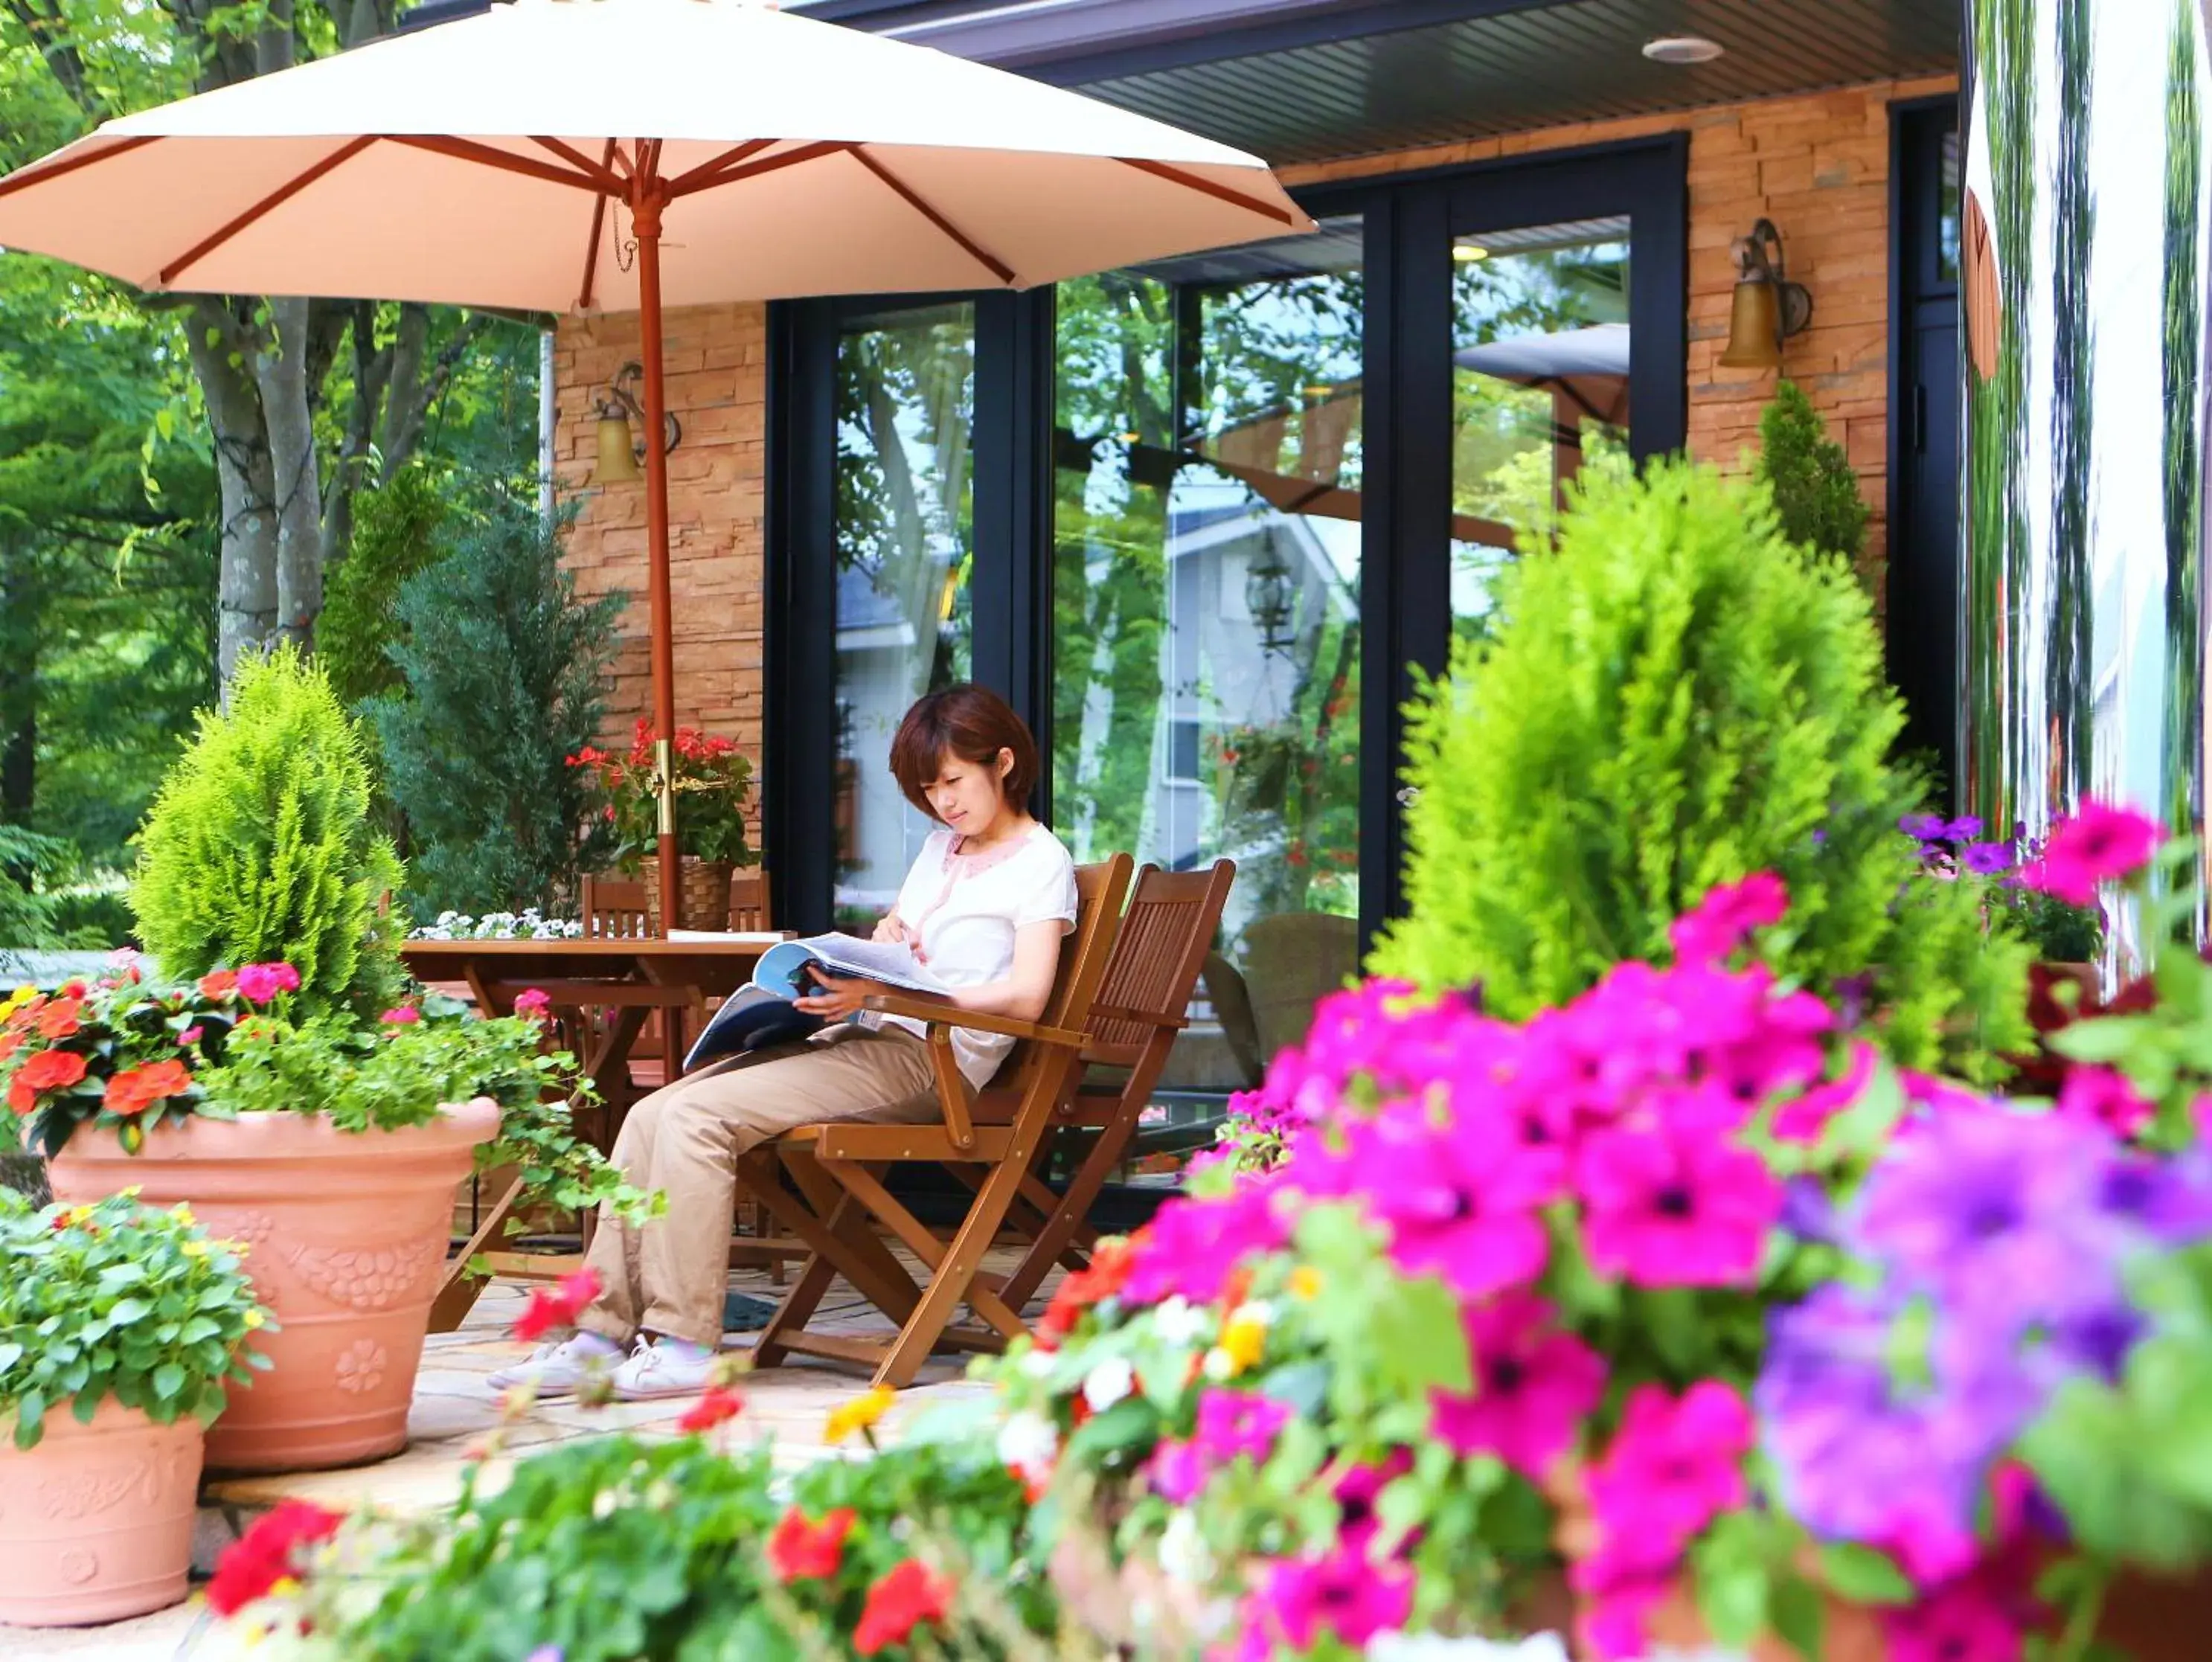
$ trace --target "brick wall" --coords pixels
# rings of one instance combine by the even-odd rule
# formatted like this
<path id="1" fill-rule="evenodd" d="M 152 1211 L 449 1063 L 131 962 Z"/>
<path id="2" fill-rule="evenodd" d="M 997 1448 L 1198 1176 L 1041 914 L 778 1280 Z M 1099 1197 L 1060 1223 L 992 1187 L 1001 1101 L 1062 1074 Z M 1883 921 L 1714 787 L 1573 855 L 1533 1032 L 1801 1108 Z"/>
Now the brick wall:
<path id="1" fill-rule="evenodd" d="M 678 719 L 733 738 L 756 761 L 760 755 L 763 651 L 763 495 L 765 476 L 765 312 L 757 305 L 681 309 L 666 314 L 665 363 L 668 405 L 682 422 L 682 441 L 669 458 L 673 657 Z M 650 710 L 644 482 L 592 487 L 598 403 L 623 364 L 639 356 L 638 317 L 633 313 L 562 322 L 556 341 L 556 478 L 560 497 L 580 509 L 568 541 L 568 561 L 586 596 L 619 590 L 628 592 L 612 698 L 611 737 Z"/>
<path id="2" fill-rule="evenodd" d="M 1735 275 L 1728 245 L 1761 215 L 1774 220 L 1784 239 L 1790 276 L 1813 293 L 1813 325 L 1787 344 L 1784 372 L 1802 385 L 1849 452 L 1872 511 L 1867 564 L 1878 596 L 1885 541 L 1888 104 L 1952 90 L 1956 82 L 1938 78 L 1553 130 L 1285 172 L 1291 185 L 1512 156 L 1679 130 L 1690 134 L 1689 440 L 1692 453 L 1733 466 L 1751 442 L 1775 373 L 1720 368 Z M 668 397 L 685 431 L 671 464 L 676 689 L 679 719 L 732 737 L 757 758 L 762 733 L 764 312 L 757 306 L 676 311 L 668 315 Z M 613 707 L 620 729 L 648 707 L 642 483 L 588 489 L 598 394 L 625 360 L 637 356 L 637 318 L 629 315 L 562 323 L 556 342 L 556 475 L 564 496 L 582 499 L 569 555 L 585 591 L 629 591 Z"/>
<path id="3" fill-rule="evenodd" d="M 1688 443 L 1692 454 L 1733 468 L 1755 440 L 1758 420 L 1778 373 L 1721 367 L 1735 273 L 1729 246 L 1762 215 L 1773 220 L 1783 236 L 1789 276 L 1808 288 L 1814 304 L 1809 329 L 1787 342 L 1782 373 L 1800 384 L 1849 454 L 1872 513 L 1864 569 L 1880 602 L 1886 541 L 1889 104 L 1955 90 L 1955 79 L 1897 82 L 1632 119 L 1560 127 L 1454 145 L 1285 170 L 1291 185 L 1492 160 L 1677 131 L 1689 133 L 1689 253 Z"/>

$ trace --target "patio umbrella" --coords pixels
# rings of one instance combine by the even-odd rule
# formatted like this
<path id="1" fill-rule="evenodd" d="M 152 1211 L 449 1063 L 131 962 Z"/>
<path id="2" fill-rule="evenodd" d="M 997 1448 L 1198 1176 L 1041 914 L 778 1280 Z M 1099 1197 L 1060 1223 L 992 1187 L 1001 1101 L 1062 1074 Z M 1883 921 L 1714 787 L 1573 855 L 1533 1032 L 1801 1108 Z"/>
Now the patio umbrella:
<path id="1" fill-rule="evenodd" d="M 654 726 L 663 783 L 659 841 L 664 917 L 678 917 L 671 741 L 674 731 L 660 314 L 664 306 L 851 293 L 1020 288 L 1180 252 L 1313 227 L 1256 158 L 1099 102 L 939 52 L 735 0 L 514 0 L 487 12 L 113 121 L 0 182 L 0 244 L 58 256 L 152 290 L 352 296 L 576 312 L 639 310 L 643 339 L 650 640 Z"/>

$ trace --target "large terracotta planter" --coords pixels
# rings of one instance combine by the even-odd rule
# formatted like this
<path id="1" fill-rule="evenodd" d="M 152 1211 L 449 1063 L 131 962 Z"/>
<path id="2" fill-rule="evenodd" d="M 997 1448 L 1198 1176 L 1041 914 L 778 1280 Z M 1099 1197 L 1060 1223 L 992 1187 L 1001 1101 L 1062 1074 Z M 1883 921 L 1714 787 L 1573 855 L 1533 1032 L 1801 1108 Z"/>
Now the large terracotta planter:
<path id="1" fill-rule="evenodd" d="M 322 1469 L 380 1459 L 404 1447 L 408 1412 L 431 1307 L 442 1280 L 454 1187 L 469 1170 L 474 1148 L 496 1134 L 500 1111 L 488 1098 L 450 1108 L 434 1124 L 399 1131 L 343 1134 L 313 1114 L 250 1114 L 232 1121 L 195 1117 L 165 1123 L 149 1134 L 140 1154 L 127 1156 L 112 1138 L 79 1133 L 50 1166 L 57 1200 L 89 1203 L 136 1185 L 149 1204 L 188 1203 L 212 1234 L 246 1243 L 246 1268 L 282 1331 L 256 1334 L 253 1344 L 274 1365 L 232 1392 L 229 1408 L 207 1436 L 208 1465 L 230 1472 Z"/>
<path id="2" fill-rule="evenodd" d="M 185 1598 L 203 1453 L 203 1431 L 192 1418 L 164 1427 L 110 1400 L 101 1403 L 89 1425 L 80 1424 L 64 1404 L 47 1414 L 42 1440 L 28 1452 L 0 1439 L 0 1624 L 45 1627 L 114 1622 L 176 1604 Z"/>

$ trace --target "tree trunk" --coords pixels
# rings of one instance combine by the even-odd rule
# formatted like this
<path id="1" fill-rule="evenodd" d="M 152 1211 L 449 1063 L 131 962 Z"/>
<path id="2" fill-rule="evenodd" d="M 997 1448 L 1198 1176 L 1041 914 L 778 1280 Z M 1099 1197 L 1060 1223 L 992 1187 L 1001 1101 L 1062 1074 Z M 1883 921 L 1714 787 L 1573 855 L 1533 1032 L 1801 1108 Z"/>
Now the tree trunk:
<path id="1" fill-rule="evenodd" d="M 218 598 L 217 659 L 220 677 L 227 688 L 240 653 L 264 644 L 270 637 L 277 615 L 276 494 L 258 391 L 240 349 L 249 339 L 224 302 L 210 297 L 194 305 L 188 330 L 191 355 L 212 428 L 222 512 Z"/>
<path id="2" fill-rule="evenodd" d="M 272 339 L 254 361 L 276 489 L 276 547 L 275 558 L 276 635 L 310 650 L 322 601 L 322 507 L 313 416 L 313 397 L 307 379 L 308 301 L 288 296 L 268 300 Z"/>
<path id="3" fill-rule="evenodd" d="M 35 798 L 38 698 L 37 683 L 40 607 L 35 553 L 15 544 L 0 544 L 0 822 L 27 824 Z"/>

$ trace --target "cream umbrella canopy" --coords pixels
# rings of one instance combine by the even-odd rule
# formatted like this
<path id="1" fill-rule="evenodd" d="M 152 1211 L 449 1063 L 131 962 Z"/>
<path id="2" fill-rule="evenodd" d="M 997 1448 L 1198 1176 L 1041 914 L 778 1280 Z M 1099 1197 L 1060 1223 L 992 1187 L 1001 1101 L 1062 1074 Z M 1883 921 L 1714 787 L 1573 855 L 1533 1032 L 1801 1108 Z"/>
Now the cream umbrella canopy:
<path id="1" fill-rule="evenodd" d="M 653 722 L 662 783 L 659 846 L 664 918 L 679 916 L 671 743 L 675 730 L 664 427 L 661 307 L 835 294 L 1025 287 L 1169 255 L 1312 227 L 1257 158 L 1107 105 L 963 59 L 738 0 L 514 0 L 490 11 L 118 119 L 0 181 L 0 245 L 57 256 L 151 290 L 350 296 L 574 312 L 641 312 Z"/>

